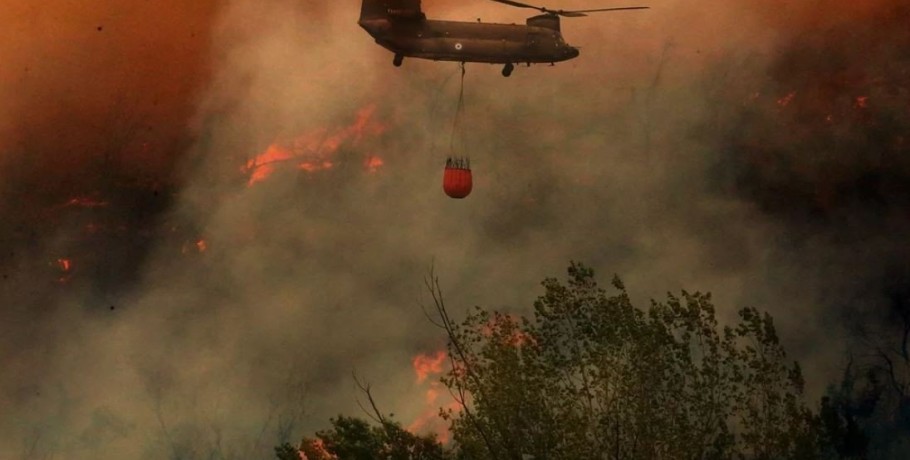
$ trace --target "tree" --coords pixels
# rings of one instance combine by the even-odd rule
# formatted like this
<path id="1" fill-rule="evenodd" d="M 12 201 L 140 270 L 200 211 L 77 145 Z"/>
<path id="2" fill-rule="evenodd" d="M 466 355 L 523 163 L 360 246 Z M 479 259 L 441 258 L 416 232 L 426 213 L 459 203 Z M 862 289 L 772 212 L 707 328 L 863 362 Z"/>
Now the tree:
<path id="1" fill-rule="evenodd" d="M 681 298 L 670 294 L 664 303 L 653 302 L 647 311 L 635 308 L 619 278 L 613 278 L 614 295 L 610 296 L 596 284 L 592 270 L 573 262 L 565 285 L 552 278 L 542 282 L 546 292 L 536 301 L 531 319 L 475 308 L 460 325 L 449 317 L 438 282 L 432 275 L 428 282 L 442 326 L 448 335 L 451 369 L 443 379 L 461 404 L 461 411 L 445 411 L 461 458 L 479 459 L 619 459 L 734 458 L 753 459 L 812 458 L 820 456 L 821 440 L 818 420 L 802 401 L 803 382 L 798 364 L 787 362 L 770 316 L 751 308 L 741 309 L 737 326 L 719 328 L 709 294 L 683 292 Z"/>
<path id="2" fill-rule="evenodd" d="M 331 421 L 332 429 L 315 433 L 315 438 L 304 438 L 300 449 L 308 460 L 372 460 L 376 459 L 393 460 L 444 460 L 450 457 L 434 436 L 417 436 L 405 430 L 397 423 L 383 419 L 378 426 L 372 425 L 362 419 L 340 416 Z M 287 450 L 287 445 L 276 449 L 279 460 L 287 460 L 292 458 Z"/>
<path id="3" fill-rule="evenodd" d="M 612 296 L 596 284 L 593 271 L 579 263 L 570 264 L 567 284 L 548 278 L 529 318 L 474 307 L 462 322 L 453 321 L 446 306 L 438 280 L 432 273 L 426 282 L 439 317 L 430 319 L 447 333 L 450 368 L 441 379 L 459 404 L 458 410 L 440 410 L 440 416 L 449 421 L 454 443 L 447 451 L 433 437 L 416 437 L 380 416 L 367 386 L 360 385 L 372 403 L 379 427 L 357 419 L 341 417 L 332 420 L 333 430 L 317 433 L 316 439 L 304 439 L 302 449 L 309 460 L 414 459 L 528 460 L 595 459 L 812 459 L 834 455 L 821 419 L 802 403 L 803 381 L 799 364 L 787 360 L 770 315 L 749 307 L 741 310 L 736 325 L 720 327 L 709 294 L 682 292 L 681 297 L 669 294 L 665 303 L 653 302 L 646 311 L 634 307 L 620 279 L 614 278 Z"/>
<path id="4" fill-rule="evenodd" d="M 888 313 L 885 322 L 872 316 L 852 323 L 851 356 L 839 385 L 831 385 L 822 400 L 821 416 L 826 434 L 841 458 L 861 458 L 904 459 L 910 449 L 910 281 L 910 274 L 904 271 L 890 274 L 891 284 L 882 287 L 883 297 L 873 311 L 878 312 L 880 308 Z M 854 314 L 862 314 L 862 310 L 855 309 Z"/>

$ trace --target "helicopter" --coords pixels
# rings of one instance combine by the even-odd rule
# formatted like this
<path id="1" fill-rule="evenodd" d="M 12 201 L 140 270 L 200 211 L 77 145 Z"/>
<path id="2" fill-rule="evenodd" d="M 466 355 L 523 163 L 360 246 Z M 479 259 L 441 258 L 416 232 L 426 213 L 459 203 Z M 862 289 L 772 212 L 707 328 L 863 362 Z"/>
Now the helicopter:
<path id="1" fill-rule="evenodd" d="M 560 17 L 584 17 L 589 13 L 628 10 L 649 9 L 642 6 L 605 8 L 581 10 L 555 10 L 510 0 L 491 0 L 496 2 L 522 8 L 535 9 L 543 13 L 526 19 L 526 25 L 488 23 L 429 20 L 421 10 L 421 0 L 362 0 L 361 14 L 358 24 L 372 36 L 378 44 L 394 53 L 393 64 L 397 67 L 401 66 L 405 57 L 445 61 L 503 64 L 502 76 L 510 77 L 516 63 L 546 63 L 553 64 L 579 57 L 579 49 L 566 43 L 560 32 Z"/>

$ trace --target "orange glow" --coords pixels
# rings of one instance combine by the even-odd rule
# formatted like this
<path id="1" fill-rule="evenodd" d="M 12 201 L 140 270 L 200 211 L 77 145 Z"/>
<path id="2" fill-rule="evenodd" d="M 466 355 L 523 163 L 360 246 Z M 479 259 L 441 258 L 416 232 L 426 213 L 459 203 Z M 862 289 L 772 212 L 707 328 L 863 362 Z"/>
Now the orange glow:
<path id="1" fill-rule="evenodd" d="M 320 457 L 320 459 L 337 459 L 338 457 L 329 453 L 325 447 L 325 444 L 322 439 L 317 439 L 310 441 L 310 446 Z M 309 460 L 305 453 L 302 451 L 298 451 L 300 456 L 301 460 Z"/>
<path id="2" fill-rule="evenodd" d="M 791 92 L 785 96 L 777 100 L 777 104 L 782 107 L 786 107 L 788 105 L 792 102 L 796 95 L 796 91 L 792 91 L 794 92 Z"/>
<path id="3" fill-rule="evenodd" d="M 500 343 L 514 347 L 521 347 L 537 343 L 533 336 L 526 333 L 518 328 L 519 320 L 511 315 L 501 314 L 497 314 L 486 324 L 482 327 L 481 332 L 485 337 L 499 336 L 502 339 Z"/>
<path id="4" fill-rule="evenodd" d="M 319 162 L 305 162 L 298 165 L 298 169 L 310 172 L 321 170 L 331 169 L 335 165 L 330 161 L 326 161 Z"/>
<path id="5" fill-rule="evenodd" d="M 249 160 L 245 168 L 243 168 L 251 174 L 248 184 L 252 185 L 257 182 L 262 181 L 272 173 L 274 169 L 274 163 L 289 160 L 294 156 L 292 152 L 282 146 L 273 144 L 267 148 L 267 150 L 253 159 Z"/>
<path id="6" fill-rule="evenodd" d="M 94 199 L 87 197 L 75 197 L 66 202 L 63 206 L 72 207 L 70 206 L 79 207 L 85 207 L 90 208 L 107 206 L 109 202 Z"/>
<path id="7" fill-rule="evenodd" d="M 386 126 L 373 119 L 376 105 L 369 105 L 358 110 L 355 120 L 351 125 L 333 129 L 325 128 L 315 129 L 288 141 L 279 141 L 272 144 L 262 153 L 249 160 L 241 170 L 249 175 L 248 186 L 264 180 L 272 174 L 279 163 L 295 162 L 297 169 L 312 173 L 333 168 L 336 164 L 330 159 L 343 145 L 350 144 L 355 145 L 360 142 L 367 136 L 377 136 L 385 132 Z M 370 156 L 366 167 L 371 171 L 381 166 L 382 160 L 376 165 Z"/>
<path id="8" fill-rule="evenodd" d="M 432 432 L 436 434 L 438 439 L 441 443 L 446 444 L 450 441 L 450 433 L 446 425 L 446 421 L 439 417 L 440 408 L 429 409 L 407 426 L 406 430 L 412 433 L 417 434 Z M 461 406 L 457 401 L 452 401 L 441 407 L 443 411 L 461 412 Z"/>
<path id="9" fill-rule="evenodd" d="M 443 365 L 448 356 L 445 350 L 440 350 L 433 353 L 424 353 L 416 355 L 412 360 L 413 368 L 417 377 L 416 381 L 418 385 L 422 384 L 425 389 L 425 409 L 405 429 L 410 432 L 418 435 L 429 432 L 435 433 L 440 442 L 449 443 L 450 435 L 446 421 L 439 417 L 440 410 L 457 412 L 462 409 L 461 404 L 454 400 L 443 384 L 437 380 L 426 382 L 428 377 L 442 374 L 445 370 Z"/>
<path id="10" fill-rule="evenodd" d="M 194 241 L 193 240 L 185 241 L 184 242 L 181 247 L 181 253 L 185 255 L 193 253 L 198 253 L 200 254 L 204 252 L 208 249 L 208 244 L 206 240 L 201 238 Z"/>
<path id="11" fill-rule="evenodd" d="M 65 272 L 69 272 L 72 268 L 72 264 L 70 259 L 65 258 L 61 258 L 57 260 L 57 264 L 61 271 Z"/>
<path id="12" fill-rule="evenodd" d="M 860 96 L 855 99 L 854 106 L 856 108 L 867 108 L 868 104 L 868 101 L 869 97 L 867 96 Z"/>
<path id="13" fill-rule="evenodd" d="M 439 374 L 443 372 L 442 366 L 447 356 L 445 350 L 441 350 L 432 355 L 426 354 L 419 354 L 412 359 L 412 364 L 417 377 L 417 383 L 421 383 L 427 379 L 430 375 Z"/>
<path id="14" fill-rule="evenodd" d="M 369 173 L 373 173 L 377 172 L 379 168 L 383 166 L 384 164 L 383 160 L 379 157 L 375 156 L 370 156 L 365 162 L 365 167 Z"/>

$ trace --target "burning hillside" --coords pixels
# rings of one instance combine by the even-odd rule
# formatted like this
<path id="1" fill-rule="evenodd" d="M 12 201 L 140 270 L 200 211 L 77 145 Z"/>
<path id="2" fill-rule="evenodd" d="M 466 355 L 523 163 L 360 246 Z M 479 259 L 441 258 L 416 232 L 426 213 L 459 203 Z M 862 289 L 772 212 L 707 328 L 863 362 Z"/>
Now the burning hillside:
<path id="1" fill-rule="evenodd" d="M 725 161 L 720 167 L 728 177 L 732 191 L 753 201 L 768 213 L 793 219 L 803 219 L 807 214 L 834 219 L 862 212 L 883 217 L 890 210 L 910 206 L 910 59 L 905 50 L 910 48 L 910 8 L 884 9 L 863 22 L 846 20 L 821 32 L 795 36 L 782 50 L 770 69 L 770 84 L 742 97 L 744 108 L 726 129 Z"/>
<path id="2" fill-rule="evenodd" d="M 788 271 L 793 280 L 778 280 L 777 288 L 804 291 L 806 285 L 818 283 L 818 290 L 807 290 L 823 306 L 817 322 L 837 324 L 847 330 L 845 341 L 852 357 L 844 359 L 842 375 L 846 382 L 839 400 L 848 416 L 865 418 L 867 433 L 873 433 L 869 452 L 900 450 L 898 433 L 907 433 L 908 419 L 900 413 L 910 402 L 901 388 L 910 380 L 910 361 L 906 352 L 910 327 L 910 280 L 908 235 L 910 231 L 910 35 L 910 8 L 897 2 L 878 2 L 878 7 L 788 39 L 769 67 L 767 83 L 750 96 L 741 95 L 741 108 L 733 111 L 718 148 L 722 157 L 716 169 L 724 193 L 732 193 L 770 217 L 783 236 L 768 258 Z M 863 369 L 854 375 L 853 365 Z"/>
<path id="3" fill-rule="evenodd" d="M 330 128 L 325 127 L 312 130 L 288 141 L 278 142 L 271 145 L 262 153 L 249 160 L 241 171 L 249 176 L 248 186 L 266 179 L 277 167 L 288 166 L 307 172 L 319 171 L 334 168 L 336 160 L 333 158 L 341 147 L 346 146 L 356 148 L 364 138 L 381 135 L 387 128 L 375 119 L 374 114 L 376 109 L 375 105 L 368 105 L 358 110 L 355 120 L 349 126 Z M 367 153 L 363 160 L 364 167 L 370 172 L 374 172 L 383 165 L 383 160 L 372 153 Z"/>

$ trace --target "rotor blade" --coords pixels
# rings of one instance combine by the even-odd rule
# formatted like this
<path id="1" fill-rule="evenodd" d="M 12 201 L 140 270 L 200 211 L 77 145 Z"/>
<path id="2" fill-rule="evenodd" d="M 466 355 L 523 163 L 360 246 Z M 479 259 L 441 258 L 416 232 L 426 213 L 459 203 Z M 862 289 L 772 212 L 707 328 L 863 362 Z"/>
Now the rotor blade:
<path id="1" fill-rule="evenodd" d="M 602 12 L 613 11 L 626 10 L 630 10 L 649 9 L 649 7 L 643 7 L 640 6 L 636 7 L 619 7 L 598 9 L 578 10 L 572 10 L 566 11 L 560 10 L 555 13 L 566 16 L 569 16 L 573 13 L 583 13 Z M 493 1 L 499 1 L 495 0 Z"/>
<path id="2" fill-rule="evenodd" d="M 548 9 L 549 12 L 560 15 L 566 17 L 584 17 L 588 15 L 583 12 L 581 11 L 565 11 L 561 10 L 557 11 L 549 11 Z"/>
<path id="3" fill-rule="evenodd" d="M 509 5 L 524 8 L 529 8 L 543 11 L 547 10 L 545 8 L 527 4 L 511 0 L 492 0 L 492 1 Z"/>

